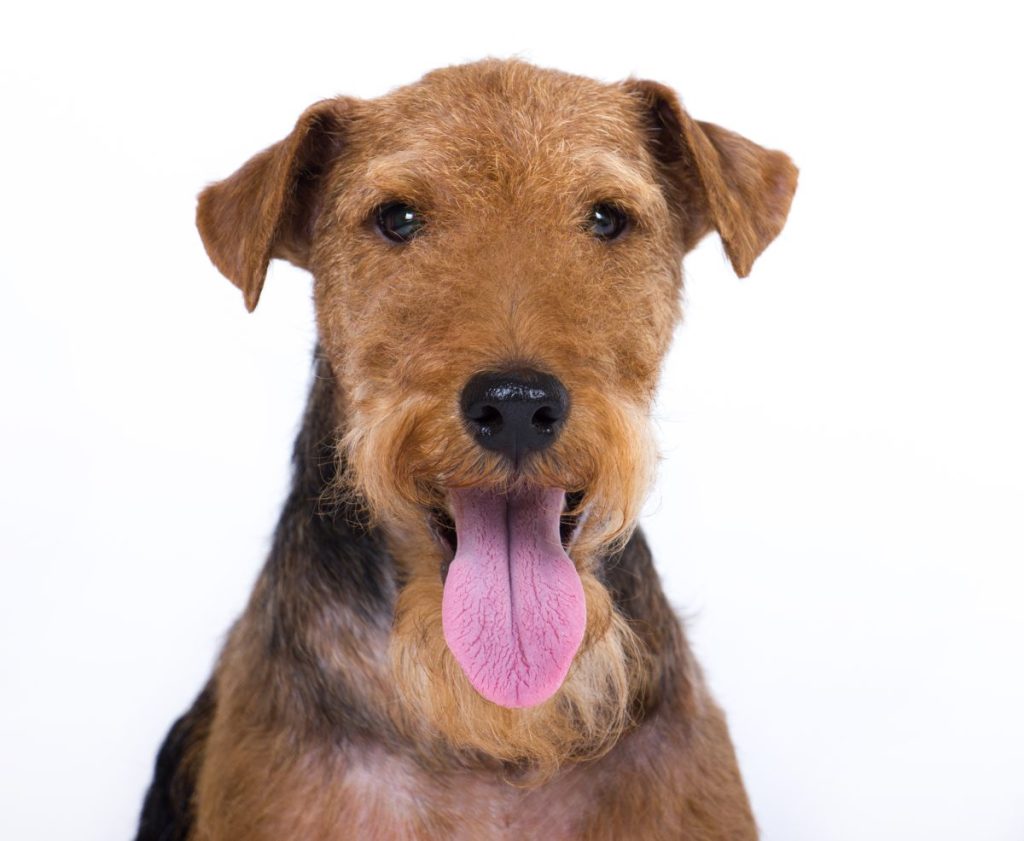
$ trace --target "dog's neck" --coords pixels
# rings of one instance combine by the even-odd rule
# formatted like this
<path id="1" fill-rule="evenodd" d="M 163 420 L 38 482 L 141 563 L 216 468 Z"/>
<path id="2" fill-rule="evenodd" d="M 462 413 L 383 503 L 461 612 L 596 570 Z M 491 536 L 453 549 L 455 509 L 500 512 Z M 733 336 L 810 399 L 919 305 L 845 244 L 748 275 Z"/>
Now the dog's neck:
<path id="1" fill-rule="evenodd" d="M 312 384 L 301 428 L 294 445 L 292 487 L 276 528 L 269 566 L 280 565 L 285 558 L 301 559 L 309 583 L 366 621 L 384 628 L 388 626 L 393 609 L 395 590 L 395 566 L 378 533 L 370 527 L 362 506 L 340 494 L 339 476 L 345 471 L 336 448 L 342 421 L 338 416 L 338 385 L 328 362 L 317 349 L 314 353 Z"/>
<path id="2" fill-rule="evenodd" d="M 278 697 L 267 689 L 270 714 L 302 723 L 302 730 L 327 730 L 345 737 L 402 745 L 402 710 L 390 690 L 388 649 L 402 569 L 389 552 L 382 532 L 369 524 L 359 505 L 338 497 L 341 464 L 336 446 L 341 428 L 339 386 L 327 360 L 317 351 L 308 405 L 295 446 L 293 483 L 274 535 L 272 550 L 234 644 L 259 647 L 267 671 L 254 679 L 269 687 L 285 685 L 300 689 Z M 602 576 L 618 610 L 635 629 L 649 655 L 649 673 L 644 696 L 637 701 L 636 718 L 642 720 L 664 702 L 688 704 L 696 674 L 679 625 L 663 594 L 645 542 L 638 531 L 622 551 L 604 561 Z"/>

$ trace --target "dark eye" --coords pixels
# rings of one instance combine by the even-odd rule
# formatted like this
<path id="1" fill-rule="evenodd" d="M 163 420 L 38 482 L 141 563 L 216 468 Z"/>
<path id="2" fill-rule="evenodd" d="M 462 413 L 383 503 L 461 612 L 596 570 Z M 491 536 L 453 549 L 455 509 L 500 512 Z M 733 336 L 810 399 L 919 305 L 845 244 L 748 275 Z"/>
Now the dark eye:
<path id="1" fill-rule="evenodd" d="M 395 242 L 407 242 L 417 235 L 424 225 L 423 215 L 416 209 L 402 202 L 391 202 L 376 208 L 376 227 L 383 236 Z"/>
<path id="2" fill-rule="evenodd" d="M 629 218 L 622 209 L 611 203 L 598 203 L 591 209 L 587 222 L 587 229 L 595 237 L 603 241 L 611 241 L 622 235 L 629 226 Z"/>

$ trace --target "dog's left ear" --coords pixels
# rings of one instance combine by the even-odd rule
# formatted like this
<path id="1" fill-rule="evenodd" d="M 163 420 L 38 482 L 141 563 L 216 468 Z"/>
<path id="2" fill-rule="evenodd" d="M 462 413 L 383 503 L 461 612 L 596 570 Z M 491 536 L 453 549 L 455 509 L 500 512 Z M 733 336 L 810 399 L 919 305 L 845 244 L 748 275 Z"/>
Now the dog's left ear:
<path id="1" fill-rule="evenodd" d="M 318 102 L 303 113 L 292 132 L 286 138 L 253 157 L 229 178 L 206 187 L 198 198 L 197 225 L 209 258 L 224 275 L 242 290 L 247 310 L 252 311 L 258 303 L 270 259 L 278 256 L 306 269 L 313 229 L 320 206 L 322 181 L 339 150 L 351 100 L 339 98 Z"/>
<path id="2" fill-rule="evenodd" d="M 713 124 L 694 120 L 685 110 L 672 90 L 658 83 L 644 80 L 631 80 L 623 84 L 639 101 L 650 137 L 650 148 L 666 176 L 680 190 L 684 208 L 684 240 L 690 249 L 712 228 L 718 231 L 736 274 L 742 278 L 748 275 L 755 260 L 783 228 L 796 187 L 798 169 L 783 152 L 768 150 L 737 134 Z"/>

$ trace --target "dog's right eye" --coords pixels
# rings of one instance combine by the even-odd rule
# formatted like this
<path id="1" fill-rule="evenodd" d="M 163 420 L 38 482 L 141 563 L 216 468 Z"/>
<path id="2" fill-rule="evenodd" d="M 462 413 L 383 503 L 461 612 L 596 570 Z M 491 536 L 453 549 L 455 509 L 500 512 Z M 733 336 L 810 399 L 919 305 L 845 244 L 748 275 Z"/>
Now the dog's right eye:
<path id="1" fill-rule="evenodd" d="M 376 208 L 376 227 L 383 236 L 392 241 L 402 243 L 407 242 L 417 235 L 424 225 L 423 215 L 419 211 L 407 204 L 400 202 L 391 202 Z"/>

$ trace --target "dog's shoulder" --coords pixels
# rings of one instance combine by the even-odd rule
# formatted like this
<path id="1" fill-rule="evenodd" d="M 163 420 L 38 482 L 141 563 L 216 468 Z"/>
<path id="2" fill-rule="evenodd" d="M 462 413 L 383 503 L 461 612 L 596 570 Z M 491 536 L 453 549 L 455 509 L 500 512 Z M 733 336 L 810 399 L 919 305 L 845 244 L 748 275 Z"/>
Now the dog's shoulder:
<path id="1" fill-rule="evenodd" d="M 197 698 L 190 709 L 173 724 L 161 747 L 156 760 L 154 776 L 145 798 L 135 841 L 187 841 L 193 822 L 193 797 L 196 779 L 206 739 L 215 708 L 214 692 L 211 685 L 207 685 Z"/>

